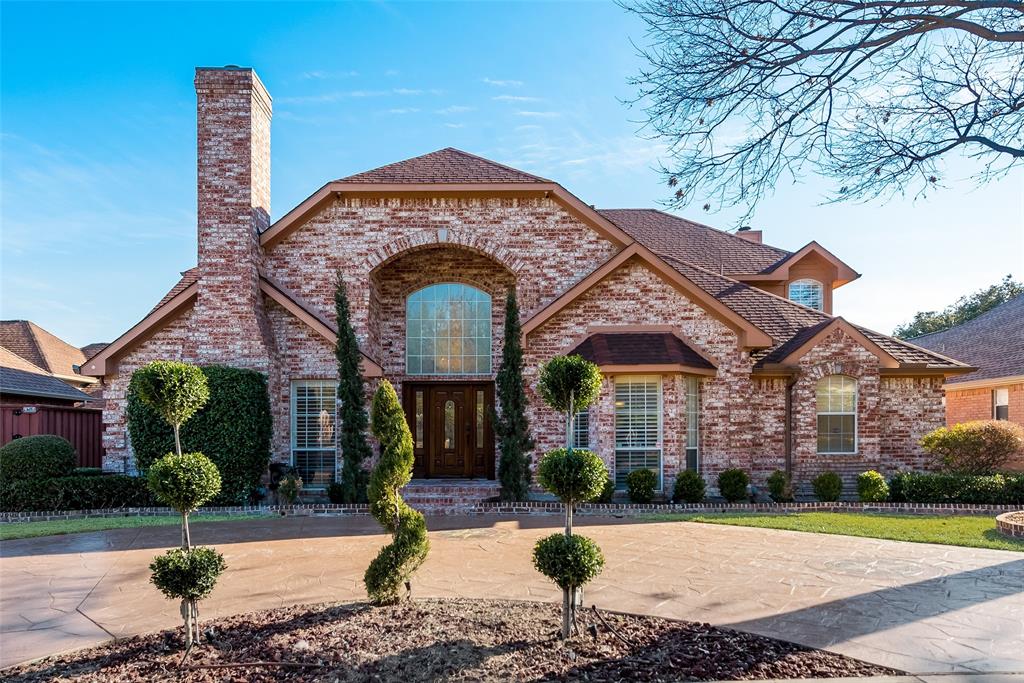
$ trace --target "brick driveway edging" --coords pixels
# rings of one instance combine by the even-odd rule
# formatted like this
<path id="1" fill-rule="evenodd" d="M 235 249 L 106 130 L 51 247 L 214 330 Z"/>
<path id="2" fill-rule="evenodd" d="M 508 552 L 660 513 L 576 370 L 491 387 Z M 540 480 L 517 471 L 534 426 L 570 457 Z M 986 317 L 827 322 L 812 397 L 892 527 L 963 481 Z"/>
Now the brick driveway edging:
<path id="1" fill-rule="evenodd" d="M 1020 510 L 1020 505 L 985 505 L 950 503 L 929 504 L 907 503 L 839 502 L 754 503 L 648 504 L 589 503 L 576 506 L 575 514 L 579 516 L 600 516 L 633 517 L 653 514 L 754 512 L 759 513 L 835 512 L 856 512 L 925 515 L 964 515 L 995 516 Z M 412 505 L 417 509 L 433 515 L 559 515 L 565 513 L 561 503 L 544 501 L 525 502 L 439 503 Z M 245 515 L 330 516 L 369 515 L 369 507 L 364 504 L 313 504 L 216 507 L 204 507 L 193 515 Z M 178 512 L 166 507 L 146 508 L 116 508 L 72 511 L 0 512 L 0 524 L 42 521 L 141 516 L 177 516 Z"/>

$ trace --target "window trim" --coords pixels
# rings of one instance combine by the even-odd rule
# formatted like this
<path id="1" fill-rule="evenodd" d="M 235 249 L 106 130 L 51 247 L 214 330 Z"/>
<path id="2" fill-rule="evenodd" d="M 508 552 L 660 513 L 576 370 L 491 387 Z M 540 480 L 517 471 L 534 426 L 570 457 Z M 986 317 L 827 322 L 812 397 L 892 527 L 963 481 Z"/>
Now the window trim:
<path id="1" fill-rule="evenodd" d="M 812 278 L 801 278 L 788 283 L 786 290 L 787 299 L 794 302 L 812 309 L 824 312 L 825 306 L 825 288 L 823 283 Z M 795 285 L 808 285 L 810 284 L 816 285 L 818 289 L 819 307 L 809 306 L 808 304 L 797 301 L 793 298 L 792 290 Z"/>
<path id="2" fill-rule="evenodd" d="M 613 478 L 616 482 L 616 491 L 625 491 L 625 487 L 619 489 L 617 481 L 617 456 L 619 452 L 645 452 L 658 451 L 658 482 L 655 490 L 661 493 L 664 489 L 664 384 L 662 375 L 640 375 L 629 374 L 613 376 L 613 418 L 612 441 L 613 465 Z M 656 447 L 633 447 L 619 448 L 616 435 L 617 427 L 618 408 L 615 397 L 620 382 L 643 382 L 653 380 L 657 387 L 657 404 L 656 408 L 657 420 L 657 430 Z"/>
<path id="3" fill-rule="evenodd" d="M 317 378 L 291 379 L 289 390 L 289 465 L 296 468 L 296 450 L 327 452 L 332 452 L 334 461 L 334 470 L 331 476 L 333 481 L 337 481 L 339 461 L 337 440 L 338 432 L 337 392 L 338 380 Z M 301 386 L 326 386 L 330 387 L 335 398 L 335 404 L 333 424 L 333 444 L 331 448 L 298 448 L 296 443 L 297 431 L 297 388 Z M 303 480 L 303 489 L 319 491 L 326 490 L 327 486 L 319 486 Z"/>
<path id="4" fill-rule="evenodd" d="M 859 397 L 859 380 L 855 377 L 841 373 L 837 373 L 824 376 L 818 379 L 815 384 L 814 400 L 815 410 L 815 438 L 816 454 L 821 455 L 857 455 L 859 451 L 859 417 L 858 413 Z M 853 415 L 853 451 L 819 451 L 818 440 L 820 436 L 818 421 L 818 417 L 831 415 L 844 416 Z M 841 411 L 818 411 L 818 392 L 821 382 L 833 377 L 841 377 L 853 382 L 853 412 Z"/>
<path id="5" fill-rule="evenodd" d="M 994 387 L 991 392 L 992 400 L 992 420 L 1009 421 L 1009 414 L 1010 392 L 1009 387 Z M 1006 403 L 999 403 L 999 392 L 1005 392 L 1006 396 Z M 1006 407 L 1006 417 L 999 417 L 999 407 Z"/>

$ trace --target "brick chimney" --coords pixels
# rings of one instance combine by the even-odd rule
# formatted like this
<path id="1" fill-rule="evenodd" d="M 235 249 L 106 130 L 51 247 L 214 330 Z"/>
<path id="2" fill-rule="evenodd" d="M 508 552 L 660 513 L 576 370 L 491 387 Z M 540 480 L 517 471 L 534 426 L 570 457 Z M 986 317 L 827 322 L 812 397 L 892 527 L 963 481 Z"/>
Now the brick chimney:
<path id="1" fill-rule="evenodd" d="M 739 237 L 748 241 L 759 244 L 762 243 L 762 229 L 754 230 L 748 226 L 744 226 L 739 228 L 735 234 Z"/>
<path id="2" fill-rule="evenodd" d="M 199 291 L 191 333 L 198 362 L 227 364 L 265 371 L 269 370 L 269 335 L 259 285 L 259 271 L 262 258 L 258 234 L 270 224 L 270 149 L 271 97 L 252 68 L 228 66 L 196 68 L 198 163 L 198 243 Z"/>

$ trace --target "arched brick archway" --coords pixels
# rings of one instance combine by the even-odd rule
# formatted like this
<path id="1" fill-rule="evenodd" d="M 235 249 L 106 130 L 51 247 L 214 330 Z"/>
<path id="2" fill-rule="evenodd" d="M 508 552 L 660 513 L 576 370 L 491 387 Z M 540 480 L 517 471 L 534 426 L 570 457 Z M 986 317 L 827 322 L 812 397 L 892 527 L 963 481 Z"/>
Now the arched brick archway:
<path id="1" fill-rule="evenodd" d="M 496 262 L 512 273 L 518 278 L 525 266 L 521 259 L 504 246 L 470 231 L 445 228 L 425 229 L 412 232 L 379 247 L 368 255 L 364 261 L 365 272 L 372 274 L 388 264 L 412 252 L 435 247 L 449 247 L 468 250 L 482 255 Z"/>

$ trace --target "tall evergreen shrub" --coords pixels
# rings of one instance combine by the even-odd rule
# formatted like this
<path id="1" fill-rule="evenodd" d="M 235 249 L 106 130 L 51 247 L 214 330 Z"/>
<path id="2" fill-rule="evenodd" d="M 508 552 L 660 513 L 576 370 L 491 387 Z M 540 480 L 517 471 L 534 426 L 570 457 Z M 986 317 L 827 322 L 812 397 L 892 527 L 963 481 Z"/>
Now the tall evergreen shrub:
<path id="1" fill-rule="evenodd" d="M 504 326 L 504 343 L 501 363 L 496 377 L 497 395 L 500 411 L 495 418 L 495 434 L 500 455 L 498 472 L 501 483 L 501 499 L 507 501 L 523 501 L 528 498 L 531 479 L 531 452 L 535 445 L 530 432 L 529 423 L 526 413 L 527 403 L 523 380 L 523 351 L 521 339 L 521 330 L 516 290 L 513 286 L 507 293 Z"/>
<path id="2" fill-rule="evenodd" d="M 339 270 L 336 276 L 335 299 L 338 333 L 335 351 L 339 378 L 337 394 L 340 403 L 338 437 L 342 463 L 340 486 L 337 490 L 342 503 L 367 503 L 367 487 L 369 476 L 363 465 L 372 454 L 366 435 L 369 423 L 366 407 L 366 396 L 361 367 L 362 358 L 351 320 L 347 288 Z"/>
<path id="3" fill-rule="evenodd" d="M 180 439 L 183 451 L 200 451 L 213 461 L 220 473 L 222 484 L 220 493 L 210 502 L 215 505 L 247 504 L 256 498 L 262 476 L 270 462 L 272 422 L 266 376 L 252 370 L 213 365 L 200 368 L 209 390 L 209 399 L 189 420 L 180 426 Z M 137 467 L 145 474 L 154 462 L 175 448 L 173 431 L 157 411 L 143 401 L 139 392 L 139 372 L 130 381 L 127 398 L 128 427 Z"/>

